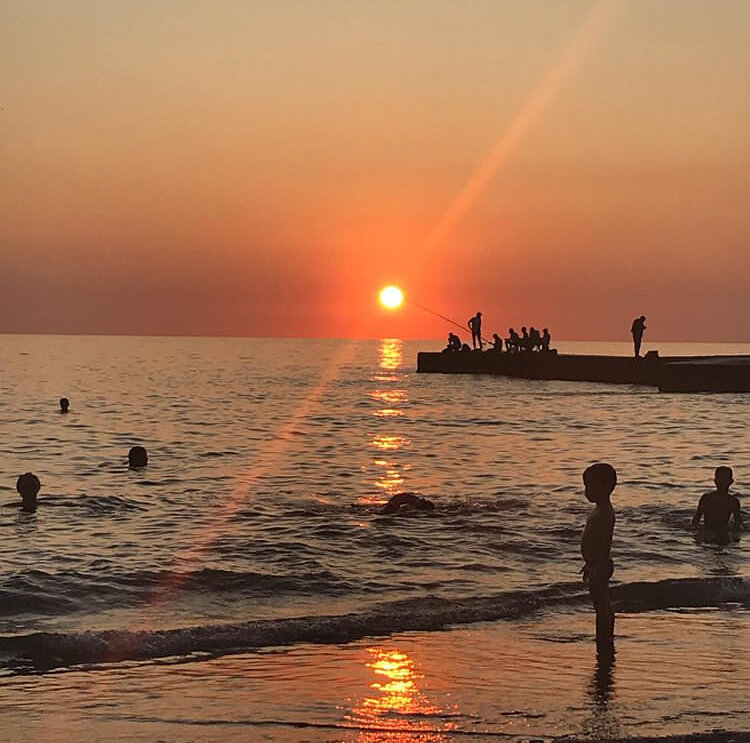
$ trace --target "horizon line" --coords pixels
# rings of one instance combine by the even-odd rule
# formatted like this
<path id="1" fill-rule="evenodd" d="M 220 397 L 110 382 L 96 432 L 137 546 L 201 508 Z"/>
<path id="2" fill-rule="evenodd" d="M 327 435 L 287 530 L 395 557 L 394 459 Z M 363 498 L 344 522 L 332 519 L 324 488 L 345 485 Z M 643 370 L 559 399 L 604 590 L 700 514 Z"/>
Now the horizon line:
<path id="1" fill-rule="evenodd" d="M 367 341 L 398 340 L 414 342 L 444 342 L 443 337 L 426 337 L 374 336 L 360 337 L 332 336 L 272 335 L 238 335 L 228 334 L 194 335 L 186 333 L 146 333 L 130 332 L 120 333 L 98 332 L 49 332 L 33 331 L 29 332 L 9 331 L 0 331 L 0 336 L 24 336 L 41 337 L 45 336 L 62 337 L 140 338 L 174 338 L 199 339 L 310 340 Z M 671 340 L 662 338 L 647 341 L 650 346 L 658 343 L 703 345 L 707 344 L 724 345 L 750 345 L 750 340 Z M 573 343 L 621 343 L 632 345 L 632 339 L 557 338 L 552 342 Z"/>

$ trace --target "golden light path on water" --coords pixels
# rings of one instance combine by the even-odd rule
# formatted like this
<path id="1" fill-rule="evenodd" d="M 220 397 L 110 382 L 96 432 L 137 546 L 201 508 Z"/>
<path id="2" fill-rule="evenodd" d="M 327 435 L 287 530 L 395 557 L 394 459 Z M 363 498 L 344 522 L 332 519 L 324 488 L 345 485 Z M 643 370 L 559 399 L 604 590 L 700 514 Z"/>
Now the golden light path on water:
<path id="1" fill-rule="evenodd" d="M 373 694 L 363 699 L 359 706 L 353 708 L 346 722 L 353 727 L 377 728 L 359 732 L 358 739 L 361 743 L 405 743 L 415 740 L 414 734 L 419 734 L 418 740 L 424 743 L 436 743 L 447 740 L 443 732 L 435 729 L 446 710 L 433 704 L 420 689 L 420 681 L 423 677 L 417 670 L 414 660 L 405 653 L 395 648 L 371 647 L 367 649 L 369 657 L 365 664 L 372 672 L 376 678 L 369 684 Z M 443 724 L 448 731 L 452 726 Z"/>
<path id="2" fill-rule="evenodd" d="M 377 432 L 370 434 L 370 445 L 377 451 L 373 463 L 379 472 L 375 480 L 375 485 L 383 494 L 383 498 L 378 498 L 375 502 L 382 502 L 403 489 L 404 480 L 403 472 L 408 469 L 408 465 L 401 465 L 392 457 L 393 453 L 409 446 L 410 440 L 406 437 L 397 433 L 382 430 L 388 420 L 397 420 L 405 415 L 402 406 L 408 402 L 407 391 L 399 386 L 402 380 L 398 371 L 403 362 L 403 342 L 399 339 L 383 339 L 380 343 L 378 351 L 378 371 L 373 377 L 373 381 L 377 382 L 377 388 L 368 393 L 370 398 L 386 406 L 376 409 L 373 415 L 378 419 Z"/>

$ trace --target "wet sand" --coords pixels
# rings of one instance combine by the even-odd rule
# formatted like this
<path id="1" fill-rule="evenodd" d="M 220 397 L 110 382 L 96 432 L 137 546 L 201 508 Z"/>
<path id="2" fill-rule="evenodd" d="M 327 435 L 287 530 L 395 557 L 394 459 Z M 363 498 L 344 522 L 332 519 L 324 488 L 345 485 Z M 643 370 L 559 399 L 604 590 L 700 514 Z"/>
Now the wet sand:
<path id="1" fill-rule="evenodd" d="M 611 666 L 597 664 L 591 634 L 594 616 L 581 610 L 514 623 L 490 623 L 431 633 L 410 633 L 340 645 L 308 645 L 228 656 L 142 663 L 6 678 L 0 693 L 0 720 L 19 743 L 50 739 L 61 741 L 228 741 L 271 740 L 286 743 L 375 743 L 379 741 L 433 743 L 464 740 L 603 739 L 748 740 L 740 732 L 750 730 L 750 701 L 747 697 L 750 663 L 746 650 L 750 636 L 750 611 L 731 607 L 713 610 L 663 611 L 618 616 L 617 661 Z"/>

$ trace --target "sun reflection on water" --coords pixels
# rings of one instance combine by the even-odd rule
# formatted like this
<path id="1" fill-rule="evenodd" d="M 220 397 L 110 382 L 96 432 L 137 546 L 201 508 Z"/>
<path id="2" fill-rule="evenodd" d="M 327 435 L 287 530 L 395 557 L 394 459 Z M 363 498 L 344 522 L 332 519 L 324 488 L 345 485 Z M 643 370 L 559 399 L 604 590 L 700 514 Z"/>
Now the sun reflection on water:
<path id="1" fill-rule="evenodd" d="M 380 369 L 390 371 L 397 370 L 403 362 L 403 341 L 400 339 L 382 339 L 379 348 L 379 363 Z"/>
<path id="2" fill-rule="evenodd" d="M 404 489 L 404 474 L 410 467 L 401 461 L 396 454 L 410 446 L 410 439 L 390 427 L 397 424 L 405 415 L 404 407 L 408 402 L 408 393 L 404 386 L 404 373 L 400 371 L 403 360 L 403 342 L 399 339 L 382 339 L 378 347 L 378 372 L 371 377 L 377 386 L 367 393 L 370 399 L 381 406 L 372 413 L 378 425 L 370 435 L 370 445 L 377 451 L 372 463 L 376 469 L 374 478 L 369 481 L 387 498 Z M 369 496 L 363 499 L 364 502 L 383 503 L 382 497 Z M 363 467 L 365 472 L 371 468 Z"/>
<path id="3" fill-rule="evenodd" d="M 449 731 L 452 727 L 443 720 L 445 712 L 442 708 L 431 703 L 418 686 L 423 676 L 417 672 L 413 659 L 399 650 L 371 646 L 368 650 L 369 658 L 365 664 L 377 677 L 370 685 L 373 694 L 364 698 L 359 706 L 353 709 L 348 721 L 352 726 L 372 728 L 360 732 L 358 740 L 364 743 L 375 743 L 380 740 L 398 743 L 415 740 L 414 735 L 419 734 L 418 740 L 424 743 L 436 743 L 447 740 L 442 730 L 435 730 L 438 725 Z"/>

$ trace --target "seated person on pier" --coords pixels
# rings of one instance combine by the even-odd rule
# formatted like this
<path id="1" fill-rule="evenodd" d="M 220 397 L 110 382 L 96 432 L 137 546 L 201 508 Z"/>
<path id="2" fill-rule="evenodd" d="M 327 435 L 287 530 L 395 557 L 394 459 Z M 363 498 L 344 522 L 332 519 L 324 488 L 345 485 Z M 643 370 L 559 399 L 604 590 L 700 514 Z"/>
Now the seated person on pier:
<path id="1" fill-rule="evenodd" d="M 540 350 L 543 352 L 547 352 L 550 350 L 551 336 L 549 332 L 548 328 L 544 328 L 541 336 L 540 345 Z"/>
<path id="2" fill-rule="evenodd" d="M 505 342 L 507 351 L 512 352 L 518 351 L 520 348 L 520 338 L 512 326 L 509 330 L 509 335 Z"/>
<path id="3" fill-rule="evenodd" d="M 520 350 L 527 351 L 531 350 L 529 342 L 529 334 L 527 330 L 526 326 L 521 326 L 521 335 L 519 343 Z"/>
<path id="4" fill-rule="evenodd" d="M 528 346 L 530 351 L 539 350 L 541 347 L 541 336 L 539 332 L 536 328 L 532 326 L 529 332 Z"/>
<path id="5" fill-rule="evenodd" d="M 502 352 L 503 348 L 503 341 L 497 333 L 493 333 L 493 337 L 492 350 Z"/>
<path id="6" fill-rule="evenodd" d="M 448 342 L 446 347 L 443 351 L 450 352 L 455 352 L 461 350 L 461 342 L 458 336 L 451 332 L 448 337 Z"/>
<path id="7" fill-rule="evenodd" d="M 420 511 L 435 510 L 435 505 L 429 499 L 406 492 L 408 493 L 399 493 L 391 497 L 388 502 L 384 505 L 380 512 L 382 514 L 387 514 L 402 513 L 414 511 Z"/>

